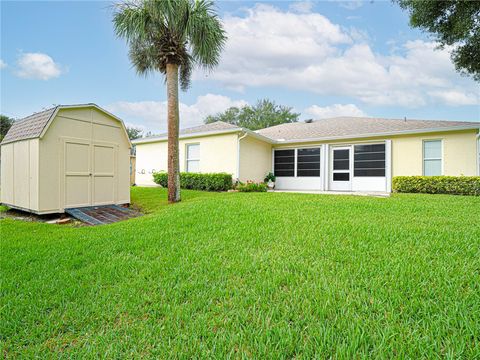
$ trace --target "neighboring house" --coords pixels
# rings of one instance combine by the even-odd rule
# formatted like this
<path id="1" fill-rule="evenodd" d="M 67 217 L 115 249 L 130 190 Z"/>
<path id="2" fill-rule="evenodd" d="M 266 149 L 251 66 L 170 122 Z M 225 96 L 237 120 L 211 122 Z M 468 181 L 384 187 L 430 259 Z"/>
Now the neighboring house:
<path id="1" fill-rule="evenodd" d="M 1 202 L 11 207 L 40 214 L 63 212 L 67 208 L 83 207 L 95 205 L 122 204 L 130 202 L 130 177 L 129 170 L 131 145 L 123 121 L 92 103 L 83 105 L 62 105 L 37 113 L 15 122 L 1 143 Z"/>
<path id="2" fill-rule="evenodd" d="M 466 122 L 340 117 L 328 119 L 284 124 L 256 131 L 252 131 L 222 122 L 218 122 L 187 129 L 180 132 L 180 170 L 190 172 L 227 172 L 240 181 L 263 181 L 264 176 L 271 171 L 276 175 L 276 189 L 296 190 L 369 191 L 391 192 L 391 177 L 402 175 L 434 175 L 471 176 L 479 174 L 480 152 L 479 135 L 480 123 Z M 137 153 L 136 185 L 153 185 L 152 172 L 167 170 L 167 134 L 159 136 L 134 140 Z"/>

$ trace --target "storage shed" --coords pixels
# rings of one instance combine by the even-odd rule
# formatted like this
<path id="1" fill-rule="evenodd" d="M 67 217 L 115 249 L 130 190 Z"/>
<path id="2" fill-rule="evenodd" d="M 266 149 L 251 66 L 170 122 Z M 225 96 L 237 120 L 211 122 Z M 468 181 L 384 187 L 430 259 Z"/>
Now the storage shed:
<path id="1" fill-rule="evenodd" d="M 62 213 L 65 209 L 100 205 L 123 204 L 130 202 L 129 173 L 131 144 L 122 120 L 94 104 L 83 105 L 62 105 L 37 113 L 15 122 L 1 143 L 1 203 L 11 207 L 39 214 Z"/>

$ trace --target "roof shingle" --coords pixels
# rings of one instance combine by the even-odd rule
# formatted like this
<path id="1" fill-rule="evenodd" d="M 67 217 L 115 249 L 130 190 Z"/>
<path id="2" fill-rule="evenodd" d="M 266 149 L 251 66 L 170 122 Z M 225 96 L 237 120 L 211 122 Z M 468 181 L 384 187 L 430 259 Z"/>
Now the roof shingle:
<path id="1" fill-rule="evenodd" d="M 346 117 L 337 117 L 322 120 L 318 120 L 308 123 L 304 122 L 290 123 L 283 124 L 259 130 L 256 132 L 259 134 L 277 141 L 286 141 L 344 137 L 359 137 L 367 135 L 376 135 L 387 134 L 405 131 L 418 131 L 436 129 L 440 130 L 449 128 L 480 127 L 480 123 L 471 122 L 449 121 L 423 120 L 408 120 L 376 118 Z"/>
<path id="2" fill-rule="evenodd" d="M 49 109 L 36 113 L 22 119 L 15 121 L 3 139 L 2 144 L 8 143 L 21 140 L 36 138 L 40 136 L 43 130 L 48 123 L 51 117 L 57 108 L 58 107 L 54 107 Z"/>

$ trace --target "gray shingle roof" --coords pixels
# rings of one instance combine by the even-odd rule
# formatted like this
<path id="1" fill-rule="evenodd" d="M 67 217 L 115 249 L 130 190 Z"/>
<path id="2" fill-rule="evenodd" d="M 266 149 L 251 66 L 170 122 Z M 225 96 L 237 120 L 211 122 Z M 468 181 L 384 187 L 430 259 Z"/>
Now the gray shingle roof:
<path id="1" fill-rule="evenodd" d="M 259 134 L 277 141 L 282 140 L 287 141 L 312 139 L 358 137 L 369 135 L 373 135 L 390 134 L 400 132 L 417 131 L 437 129 L 463 128 L 467 127 L 476 128 L 480 128 L 480 122 L 441 121 L 431 120 L 408 120 L 376 118 L 345 117 L 332 118 L 314 121 L 310 123 L 300 122 L 283 124 L 259 130 L 256 132 Z"/>
<path id="2" fill-rule="evenodd" d="M 15 121 L 10 129 L 7 133 L 2 142 L 2 144 L 8 143 L 20 140 L 30 139 L 39 137 L 55 111 L 58 107 L 55 107 L 36 113 L 22 119 Z"/>
<path id="3" fill-rule="evenodd" d="M 179 130 L 179 136 L 208 133 L 210 132 L 214 133 L 232 130 L 243 130 L 239 127 L 222 121 L 213 122 L 213 123 L 206 124 Z M 167 138 L 168 133 L 163 133 L 158 135 L 142 138 L 134 140 L 133 143 L 144 142 L 148 142 L 154 140 L 162 140 Z"/>

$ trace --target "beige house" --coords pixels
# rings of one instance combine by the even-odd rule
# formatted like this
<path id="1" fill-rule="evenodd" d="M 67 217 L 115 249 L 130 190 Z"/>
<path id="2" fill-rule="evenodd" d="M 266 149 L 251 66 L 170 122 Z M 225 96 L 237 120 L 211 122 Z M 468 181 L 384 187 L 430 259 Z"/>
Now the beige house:
<path id="1" fill-rule="evenodd" d="M 218 122 L 187 129 L 180 132 L 180 170 L 190 172 L 227 172 L 240 181 L 262 181 L 267 173 L 271 171 L 276 175 L 276 189 L 286 190 L 351 191 L 369 191 L 390 192 L 392 177 L 402 175 L 437 175 L 468 176 L 479 175 L 480 151 L 479 136 L 480 122 L 463 122 L 340 117 L 330 119 L 284 124 L 256 131 L 252 131 L 222 122 Z M 136 185 L 154 185 L 152 172 L 167 170 L 167 134 L 135 140 L 137 160 Z"/>
<path id="2" fill-rule="evenodd" d="M 15 122 L 1 143 L 1 203 L 16 208 L 40 214 L 63 212 L 67 208 L 72 208 L 99 205 L 122 204 L 130 202 L 129 173 L 131 144 L 128 138 L 123 121 L 94 104 L 59 106 L 37 113 Z"/>

